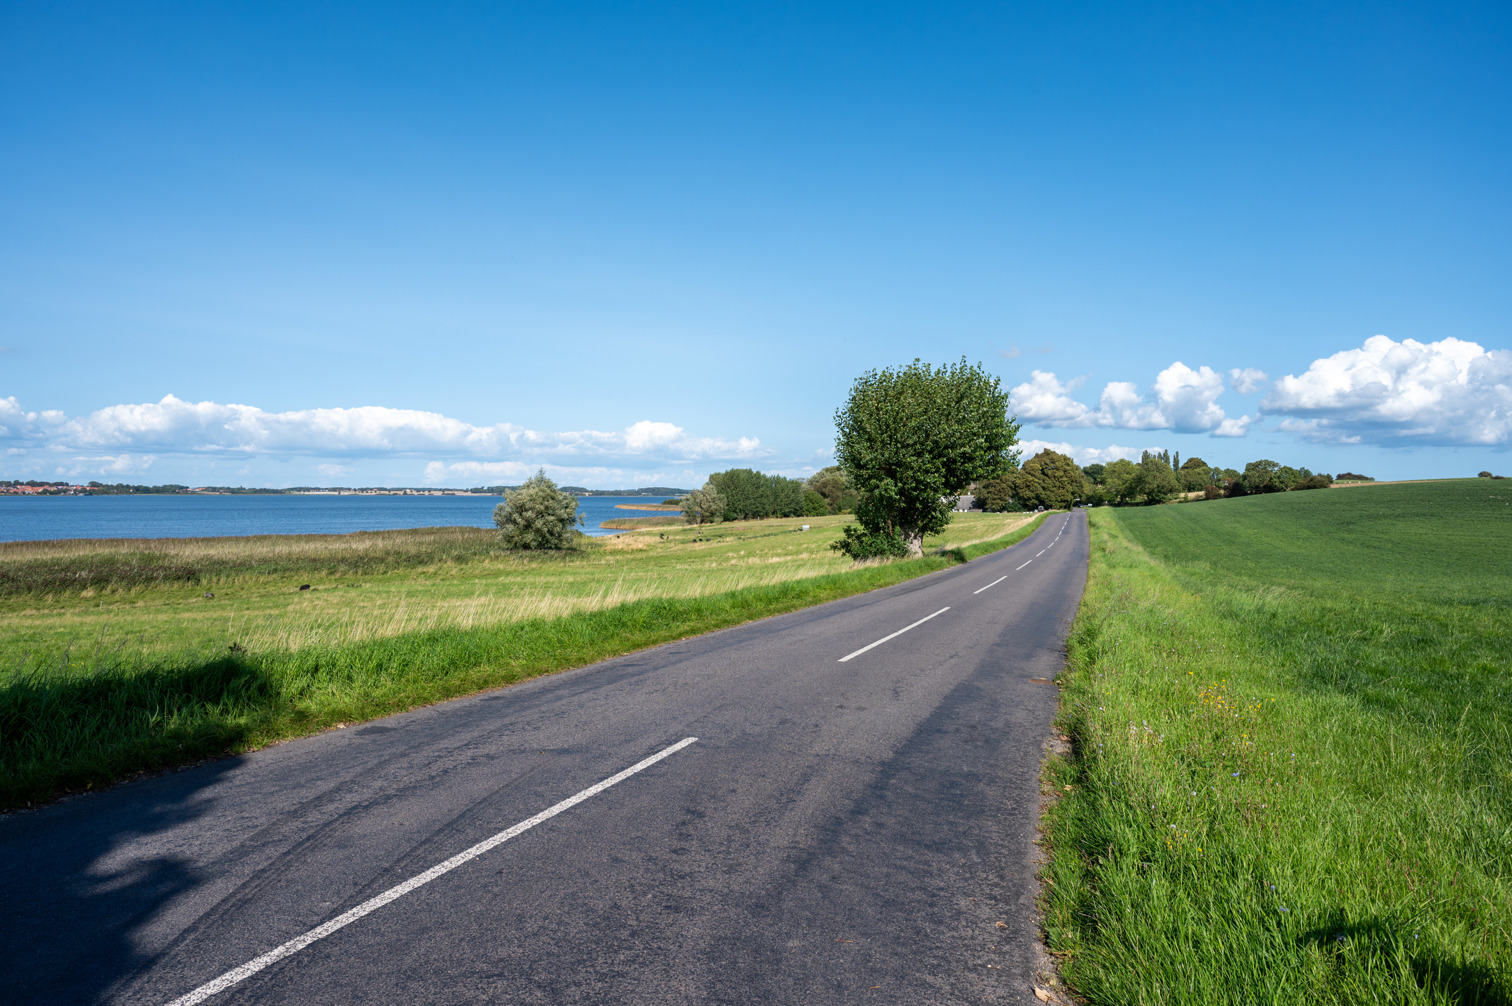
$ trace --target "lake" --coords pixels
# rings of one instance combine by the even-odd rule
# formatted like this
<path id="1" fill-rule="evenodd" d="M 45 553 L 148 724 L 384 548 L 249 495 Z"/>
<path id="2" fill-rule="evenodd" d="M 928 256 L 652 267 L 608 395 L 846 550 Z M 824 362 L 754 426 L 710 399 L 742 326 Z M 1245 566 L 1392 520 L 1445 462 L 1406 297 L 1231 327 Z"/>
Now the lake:
<path id="1" fill-rule="evenodd" d="M 137 496 L 17 497 L 0 495 L 0 541 L 40 540 L 64 538 L 115 538 L 206 537 L 269 534 L 329 534 L 436 526 L 492 527 L 492 514 L 502 496 L 434 496 L 278 495 L 217 496 L 207 495 Z M 661 503 L 660 497 L 579 497 L 579 512 L 585 516 L 584 533 L 597 536 L 619 533 L 599 527 L 602 521 L 617 518 L 657 515 L 653 512 L 615 509 L 619 503 Z"/>

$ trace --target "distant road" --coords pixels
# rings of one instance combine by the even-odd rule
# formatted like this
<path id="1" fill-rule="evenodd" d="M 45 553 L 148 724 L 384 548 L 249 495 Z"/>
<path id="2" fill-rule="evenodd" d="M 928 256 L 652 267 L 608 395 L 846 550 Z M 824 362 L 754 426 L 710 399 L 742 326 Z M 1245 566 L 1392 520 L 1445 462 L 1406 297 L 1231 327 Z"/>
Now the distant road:
<path id="1" fill-rule="evenodd" d="M 635 1003 L 1032 1003 L 1034 868 L 1030 858 L 1038 814 L 1038 770 L 1054 707 L 1065 636 L 1084 587 L 1088 545 L 1085 512 L 1054 516 L 1018 546 L 919 580 L 534 681 L 0 818 L 0 979 L 6 1003 Z"/>

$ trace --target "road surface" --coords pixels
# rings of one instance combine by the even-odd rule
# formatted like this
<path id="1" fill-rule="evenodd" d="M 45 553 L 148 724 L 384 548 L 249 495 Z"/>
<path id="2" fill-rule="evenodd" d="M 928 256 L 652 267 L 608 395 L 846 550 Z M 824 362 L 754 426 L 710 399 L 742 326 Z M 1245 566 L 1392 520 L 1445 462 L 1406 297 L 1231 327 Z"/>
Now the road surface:
<path id="1" fill-rule="evenodd" d="M 1035 869 L 1031 856 L 1038 814 L 1038 770 L 1056 702 L 1064 639 L 1084 587 L 1088 545 L 1085 512 L 1051 515 L 1033 535 L 1013 548 L 904 584 L 514 686 L 165 775 L 0 819 L 0 977 L 7 1003 L 271 1004 L 1033 1003 Z"/>

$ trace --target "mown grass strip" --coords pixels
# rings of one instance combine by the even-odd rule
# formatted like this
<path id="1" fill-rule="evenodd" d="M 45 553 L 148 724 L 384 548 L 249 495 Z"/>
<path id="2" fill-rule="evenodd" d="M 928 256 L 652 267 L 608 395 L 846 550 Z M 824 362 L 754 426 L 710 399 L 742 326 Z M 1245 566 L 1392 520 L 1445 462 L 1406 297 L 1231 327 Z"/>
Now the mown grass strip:
<path id="1" fill-rule="evenodd" d="M 1095 1004 L 1425 1003 L 1506 1004 L 1512 996 L 1512 740 L 1508 719 L 1512 586 L 1508 573 L 1508 502 L 1463 485 L 1242 500 L 1093 514 L 1093 557 L 1087 592 L 1071 638 L 1060 727 L 1073 738 L 1073 757 L 1050 764 L 1050 781 L 1063 796 L 1050 813 L 1046 937 L 1072 987 Z"/>
<path id="2" fill-rule="evenodd" d="M 648 647 L 892 585 L 1016 543 L 1033 531 L 1035 521 L 999 539 L 912 560 L 863 566 L 843 572 L 693 598 L 654 598 L 559 618 L 527 620 L 467 630 L 451 629 L 373 639 L 338 647 L 307 647 L 291 651 L 225 652 L 209 658 L 98 665 L 11 675 L 0 688 L 0 806 L 18 807 L 68 791 L 103 786 L 137 773 L 248 750 L 343 723 L 356 722 L 594 662 Z"/>

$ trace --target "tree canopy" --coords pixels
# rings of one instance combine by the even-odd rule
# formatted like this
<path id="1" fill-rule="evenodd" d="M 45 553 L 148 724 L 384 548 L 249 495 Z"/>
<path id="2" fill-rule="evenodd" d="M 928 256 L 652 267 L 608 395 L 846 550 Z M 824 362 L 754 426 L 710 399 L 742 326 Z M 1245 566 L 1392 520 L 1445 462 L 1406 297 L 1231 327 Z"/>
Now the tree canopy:
<path id="1" fill-rule="evenodd" d="M 824 500 L 827 514 L 847 513 L 853 511 L 857 502 L 857 495 L 843 471 L 837 464 L 823 468 L 810 476 L 806 483 L 806 490 L 817 494 Z"/>
<path id="2" fill-rule="evenodd" d="M 959 363 L 937 368 L 917 360 L 905 367 L 867 372 L 854 382 L 847 402 L 836 412 L 837 438 L 836 460 L 859 496 L 856 510 L 859 526 L 849 525 L 837 547 L 858 558 L 894 547 L 915 555 L 922 554 L 922 538 L 947 527 L 955 500 L 974 481 L 994 476 L 1013 466 L 1018 423 L 1007 415 L 1008 395 L 998 380 L 962 359 Z"/>
<path id="3" fill-rule="evenodd" d="M 751 469 L 739 468 L 711 474 L 709 479 L 716 491 L 724 499 L 723 520 L 741 520 L 801 516 L 805 513 L 804 483 L 778 475 L 764 474 Z"/>
<path id="4" fill-rule="evenodd" d="M 689 494 L 682 503 L 685 523 L 692 524 L 716 523 L 723 520 L 726 507 L 726 501 L 712 481 L 708 481 L 702 488 Z"/>
<path id="5" fill-rule="evenodd" d="M 1164 453 L 1152 454 L 1145 451 L 1129 487 L 1131 495 L 1139 497 L 1149 504 L 1162 502 L 1178 494 L 1182 488 L 1167 458 Z"/>
<path id="6" fill-rule="evenodd" d="M 1082 471 L 1069 456 L 1047 449 L 1041 451 L 1024 464 L 1014 480 L 1015 487 L 1014 496 L 1021 504 L 1032 507 L 1041 506 L 1054 509 L 1069 509 L 1073 502 L 1083 497 L 1084 479 Z"/>

